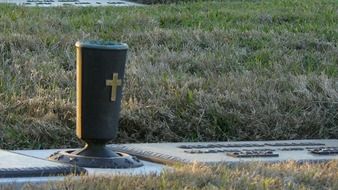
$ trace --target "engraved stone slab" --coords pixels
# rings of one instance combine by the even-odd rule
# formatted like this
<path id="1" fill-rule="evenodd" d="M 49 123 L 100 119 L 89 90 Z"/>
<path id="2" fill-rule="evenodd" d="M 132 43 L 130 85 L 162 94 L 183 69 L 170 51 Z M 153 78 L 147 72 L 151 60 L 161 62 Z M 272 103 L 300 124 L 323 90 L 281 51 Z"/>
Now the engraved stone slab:
<path id="1" fill-rule="evenodd" d="M 234 163 L 251 161 L 278 162 L 292 160 L 300 162 L 318 162 L 338 159 L 338 142 L 337 138 L 332 140 L 299 140 L 277 141 L 227 142 L 207 142 L 185 143 L 159 143 L 137 144 L 111 145 L 110 146 L 113 150 L 125 152 L 137 156 L 142 159 L 162 163 L 169 163 L 178 162 L 189 163 L 193 162 L 210 163 L 220 163 L 218 162 Z"/>
<path id="2" fill-rule="evenodd" d="M 3 150 L 0 150 L 0 178 L 17 177 L 31 177 L 52 176 L 65 175 L 75 173 L 81 173 L 81 172 L 85 173 L 85 170 L 81 168 L 77 168 L 71 165 L 62 164 L 41 159 L 33 157 L 15 153 Z"/>

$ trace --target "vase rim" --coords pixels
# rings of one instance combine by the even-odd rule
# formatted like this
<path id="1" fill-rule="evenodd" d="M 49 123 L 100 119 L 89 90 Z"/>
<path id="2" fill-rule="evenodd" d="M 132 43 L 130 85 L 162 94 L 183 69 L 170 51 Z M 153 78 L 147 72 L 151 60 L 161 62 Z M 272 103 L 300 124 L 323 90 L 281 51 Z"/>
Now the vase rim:
<path id="1" fill-rule="evenodd" d="M 125 43 L 118 42 L 114 41 L 110 41 L 96 40 L 83 40 L 81 41 L 77 41 L 75 45 L 76 47 L 83 48 L 103 49 L 121 50 L 126 50 L 128 49 L 128 45 Z"/>

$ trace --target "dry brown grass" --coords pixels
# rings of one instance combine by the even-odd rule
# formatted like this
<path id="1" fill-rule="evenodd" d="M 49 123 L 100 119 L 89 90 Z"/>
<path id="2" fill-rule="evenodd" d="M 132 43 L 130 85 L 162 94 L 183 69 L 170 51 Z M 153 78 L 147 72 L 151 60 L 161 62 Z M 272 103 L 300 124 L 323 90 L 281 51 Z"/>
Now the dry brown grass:
<path id="1" fill-rule="evenodd" d="M 214 190 L 219 189 L 263 189 L 302 189 L 300 190 L 311 189 L 315 190 L 322 189 L 327 189 L 334 190 L 338 189 L 338 162 L 335 161 L 323 164 L 298 164 L 291 162 L 276 164 L 267 164 L 257 163 L 245 164 L 230 167 L 222 165 L 216 166 L 206 166 L 197 164 L 185 166 L 176 166 L 175 172 L 166 171 L 158 175 L 136 176 L 112 176 L 82 177 L 79 180 L 71 177 L 64 181 L 40 186 L 30 184 L 26 184 L 23 189 L 66 189 L 68 190 L 91 189 L 164 189 L 172 190 L 174 189 L 210 189 Z"/>
<path id="2" fill-rule="evenodd" d="M 338 132 L 338 80 L 338 67 L 337 2 L 332 0 L 320 2 L 310 0 L 294 1 L 285 0 L 281 1 L 215 1 L 173 5 L 165 5 L 129 8 L 29 8 L 0 5 L 0 147 L 9 149 L 26 148 L 46 148 L 78 146 L 78 142 L 74 134 L 75 126 L 75 59 L 74 44 L 76 40 L 87 39 L 102 39 L 123 41 L 129 44 L 130 50 L 126 79 L 118 142 L 200 141 L 215 140 L 252 140 L 318 138 L 338 138 Z"/>
<path id="3" fill-rule="evenodd" d="M 198 141 L 213 140 L 256 140 L 312 138 L 338 138 L 338 80 L 338 63 L 337 2 L 333 0 L 319 2 L 314 0 L 230 1 L 193 2 L 188 4 L 131 8 L 54 8 L 48 9 L 16 7 L 0 5 L 0 146 L 7 149 L 67 147 L 79 144 L 74 134 L 75 122 L 75 57 L 74 44 L 77 39 L 112 39 L 127 42 L 131 47 L 129 56 L 118 142 Z M 219 165 L 214 167 L 197 165 L 177 166 L 175 172 L 165 172 L 160 175 L 125 177 L 84 177 L 80 180 L 70 179 L 63 182 L 39 186 L 26 184 L 24 189 L 306 189 L 338 189 L 338 162 L 334 161 L 326 164 L 300 165 L 290 162 L 281 164 L 265 165 L 258 163 L 231 167 Z"/>

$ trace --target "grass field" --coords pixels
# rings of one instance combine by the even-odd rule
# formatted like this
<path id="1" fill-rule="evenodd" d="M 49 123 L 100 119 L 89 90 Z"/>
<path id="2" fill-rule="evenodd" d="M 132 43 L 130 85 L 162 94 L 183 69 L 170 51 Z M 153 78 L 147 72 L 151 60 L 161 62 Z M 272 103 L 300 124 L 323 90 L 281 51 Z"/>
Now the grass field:
<path id="1" fill-rule="evenodd" d="M 331 0 L 319 2 L 312 0 L 277 0 L 273 1 L 210 1 L 128 8 L 29 8 L 0 5 L 0 148 L 48 148 L 77 146 L 79 142 L 74 134 L 75 126 L 75 41 L 83 39 L 99 39 L 123 41 L 129 44 L 130 49 L 120 126 L 118 142 L 200 141 L 213 140 L 251 140 L 317 138 L 333 138 L 338 136 L 338 83 L 337 79 L 338 73 L 338 22 L 337 1 Z"/>
<path id="2" fill-rule="evenodd" d="M 116 40 L 128 43 L 130 48 L 120 125 L 120 132 L 116 142 L 206 141 L 211 140 L 254 140 L 320 138 L 338 138 L 338 2 L 334 0 L 319 1 L 313 0 L 274 0 L 268 1 L 222 0 L 128 8 L 29 8 L 0 5 L 0 148 L 9 149 L 72 147 L 82 144 L 75 136 L 75 41 L 83 39 L 95 39 Z M 57 184 L 50 184 L 49 188 L 78 189 L 89 187 L 103 189 L 107 187 L 125 189 L 284 189 L 338 189 L 337 162 L 319 165 L 298 165 L 291 163 L 264 166 L 256 164 L 232 168 L 221 166 L 215 168 L 203 166 L 192 166 L 178 167 L 177 172 L 153 176 L 101 178 L 85 178 L 80 181 L 68 181 Z M 28 189 L 37 187 L 28 185 Z"/>
<path id="3" fill-rule="evenodd" d="M 258 189 L 264 190 L 271 189 L 299 189 L 304 190 L 308 189 L 319 190 L 325 189 L 338 190 L 338 162 L 332 162 L 324 164 L 312 165 L 300 165 L 290 162 L 289 163 L 268 165 L 264 165 L 260 163 L 230 167 L 220 166 L 210 167 L 198 165 L 182 166 L 176 166 L 176 172 L 165 172 L 160 175 L 154 175 L 127 177 L 126 176 L 104 177 L 84 177 L 78 181 L 71 178 L 62 182 L 49 184 L 40 186 L 27 184 L 23 189 L 62 189 L 69 190 L 92 189 L 103 190 L 110 189 L 119 190 L 124 189 L 128 190 L 132 189 L 163 190 L 178 190 L 203 189 L 207 190 L 228 189 L 226 190 L 241 189 L 245 190 Z"/>

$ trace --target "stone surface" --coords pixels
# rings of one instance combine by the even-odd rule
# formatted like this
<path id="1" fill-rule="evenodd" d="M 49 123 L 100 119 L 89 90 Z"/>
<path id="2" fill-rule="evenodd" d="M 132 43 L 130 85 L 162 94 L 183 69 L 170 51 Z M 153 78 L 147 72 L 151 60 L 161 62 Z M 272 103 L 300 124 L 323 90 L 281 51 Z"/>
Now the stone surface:
<path id="1" fill-rule="evenodd" d="M 58 163 L 23 155 L 4 150 L 0 150 L 0 178 L 13 177 L 23 177 L 46 176 L 55 176 L 73 173 L 74 172 L 76 173 L 85 172 L 85 170 L 77 169 L 71 165 L 63 164 Z"/>
<path id="2" fill-rule="evenodd" d="M 7 3 L 19 5 L 28 6 L 51 7 L 58 6 L 140 6 L 141 4 L 131 2 L 123 0 L 0 0 L 0 3 Z"/>
<path id="3" fill-rule="evenodd" d="M 88 175 L 135 175 L 158 174 L 165 169 L 170 169 L 169 167 L 158 163 L 167 163 L 180 162 L 187 163 L 198 162 L 210 164 L 223 162 L 231 164 L 236 163 L 252 161 L 275 162 L 294 160 L 300 162 L 308 161 L 311 162 L 318 162 L 338 159 L 338 155 L 336 151 L 338 146 L 338 140 L 295 140 L 291 141 L 270 141 L 238 142 L 212 142 L 190 143 L 159 143 L 137 144 L 107 145 L 111 148 L 116 151 L 126 152 L 138 156 L 144 163 L 143 167 L 127 169 L 101 169 L 85 168 Z M 61 164 L 52 162 L 45 160 L 50 155 L 59 150 L 53 149 L 47 150 L 22 150 L 14 151 L 10 154 L 6 151 L 0 151 L 0 168 L 16 168 L 60 166 Z M 57 177 L 27 177 L 5 178 L 0 178 L 0 185 L 3 184 L 15 183 L 19 186 L 25 183 L 44 183 L 54 181 L 64 180 L 65 177 Z M 323 155 L 317 153 L 323 152 Z"/>
<path id="4" fill-rule="evenodd" d="M 25 168 L 37 167 L 44 168 L 42 167 L 64 166 L 64 164 L 62 164 L 46 160 L 48 157 L 50 155 L 57 151 L 62 151 L 55 149 L 51 149 L 47 150 L 18 150 L 10 152 L 6 151 L 0 150 L 0 170 L 6 168 L 21 168 L 22 171 Z M 158 174 L 169 167 L 160 164 L 144 161 L 143 161 L 144 165 L 143 167 L 126 169 L 108 169 L 84 168 L 87 172 L 86 175 L 94 176 L 92 175 L 98 176 L 102 175 L 106 176 L 111 175 L 137 175 Z M 60 176 L 38 177 L 31 177 L 29 176 L 25 177 L 0 177 L 0 185 L 14 184 L 20 188 L 23 184 L 28 183 L 40 184 L 41 183 L 46 183 L 54 181 L 62 181 L 67 177 Z M 79 178 L 77 176 L 69 176 L 73 179 Z"/>
<path id="5" fill-rule="evenodd" d="M 163 163 L 179 162 L 190 163 L 195 161 L 203 163 L 216 163 L 220 162 L 233 163 L 252 161 L 276 162 L 291 160 L 301 162 L 306 161 L 317 162 L 338 159 L 337 149 L 338 147 L 338 140 L 292 140 L 288 141 L 269 141 L 235 142 L 212 142 L 190 143 L 159 143 L 139 144 L 109 145 L 116 151 L 122 151 L 137 156 L 142 159 L 149 160 L 156 162 Z M 315 150 L 324 150 L 322 154 L 317 154 Z"/>
<path id="6" fill-rule="evenodd" d="M 144 167 L 125 169 L 103 169 L 97 168 L 99 169 L 89 168 L 85 168 L 87 171 L 88 175 L 140 175 L 154 173 L 159 173 L 167 167 L 163 165 L 146 161 L 141 161 L 144 163 Z M 46 150 L 20 150 L 14 151 L 14 152 L 22 154 L 39 158 L 46 159 L 52 154 L 61 150 L 55 149 L 50 149 Z"/>

